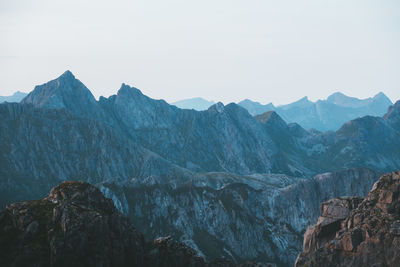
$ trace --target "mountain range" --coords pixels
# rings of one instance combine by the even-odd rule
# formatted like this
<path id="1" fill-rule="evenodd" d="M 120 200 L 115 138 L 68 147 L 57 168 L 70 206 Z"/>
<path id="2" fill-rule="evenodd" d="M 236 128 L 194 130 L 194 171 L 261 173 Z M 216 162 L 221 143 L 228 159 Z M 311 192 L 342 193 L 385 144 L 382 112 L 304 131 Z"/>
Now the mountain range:
<path id="1" fill-rule="evenodd" d="M 295 123 L 286 123 L 275 110 L 253 116 L 241 105 L 216 103 L 204 111 L 181 109 L 162 100 L 154 100 L 144 95 L 139 89 L 123 84 L 116 94 L 96 101 L 88 88 L 68 71 L 56 79 L 35 87 L 20 103 L 3 103 L 0 108 L 0 207 L 15 201 L 42 198 L 54 186 L 65 180 L 83 180 L 95 185 L 108 197 L 112 199 L 117 207 L 148 239 L 170 235 L 194 248 L 208 259 L 224 256 L 239 262 L 251 259 L 260 259 L 284 266 L 292 264 L 301 249 L 303 234 L 307 226 L 318 219 L 320 202 L 341 195 L 356 195 L 363 197 L 382 172 L 388 172 L 400 168 L 400 101 L 396 102 L 383 117 L 367 116 L 346 122 L 338 131 L 321 132 L 311 129 L 307 130 Z"/>
<path id="2" fill-rule="evenodd" d="M 349 97 L 337 91 L 325 100 L 320 100 L 313 102 L 309 100 L 305 97 L 293 103 L 275 107 L 272 103 L 265 105 L 247 100 L 237 103 L 245 108 L 253 115 L 261 114 L 267 111 L 276 111 L 287 123 L 295 122 L 307 129 L 313 128 L 320 131 L 337 130 L 345 123 L 350 120 L 365 116 L 383 116 L 392 104 L 389 98 L 381 92 L 371 98 L 363 99 L 358 99 L 353 97 Z"/>
<path id="3" fill-rule="evenodd" d="M 269 111 L 275 111 L 286 123 L 297 123 L 305 129 L 315 129 L 320 131 L 337 130 L 345 123 L 350 120 L 369 115 L 372 116 L 383 116 L 392 104 L 391 100 L 383 93 L 381 92 L 373 97 L 365 99 L 360 99 L 347 96 L 337 91 L 325 100 L 319 100 L 315 102 L 310 101 L 306 96 L 295 102 L 285 105 L 275 106 L 271 103 L 263 105 L 263 104 L 246 99 L 237 104 L 246 109 L 253 116 L 262 114 Z M 195 98 L 178 101 L 175 105 L 181 108 L 200 110 L 204 110 L 211 106 L 214 102 L 209 102 L 201 98 Z"/>
<path id="4" fill-rule="evenodd" d="M 373 116 L 383 116 L 392 104 L 391 100 L 383 93 L 381 92 L 373 97 L 365 99 L 361 99 L 347 96 L 337 91 L 325 100 L 319 100 L 315 102 L 310 101 L 305 97 L 293 103 L 285 105 L 281 105 L 276 107 L 271 103 L 265 105 L 246 99 L 237 103 L 246 109 L 253 116 L 261 114 L 270 111 L 276 111 L 284 121 L 288 123 L 297 123 L 307 129 L 315 129 L 320 131 L 337 130 L 347 121 L 368 115 Z M 170 104 L 182 109 L 191 109 L 199 111 L 204 111 L 216 103 L 200 97 L 196 97 L 173 102 Z M 20 102 L 27 94 L 19 91 L 10 96 L 0 96 L 0 103 L 5 102 Z"/>

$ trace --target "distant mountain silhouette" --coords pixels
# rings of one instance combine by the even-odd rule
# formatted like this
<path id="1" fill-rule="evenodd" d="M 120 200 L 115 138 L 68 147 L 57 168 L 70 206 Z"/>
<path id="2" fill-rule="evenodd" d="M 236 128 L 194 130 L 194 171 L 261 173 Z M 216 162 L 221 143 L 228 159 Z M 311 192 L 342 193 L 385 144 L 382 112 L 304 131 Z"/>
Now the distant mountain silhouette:
<path id="1" fill-rule="evenodd" d="M 0 96 L 0 103 L 6 102 L 13 103 L 13 102 L 17 103 L 21 101 L 25 96 L 26 98 L 27 93 L 23 93 L 23 92 L 18 91 L 13 94 L 14 95 L 8 96 Z"/>
<path id="2" fill-rule="evenodd" d="M 185 99 L 171 103 L 171 105 L 174 105 L 182 109 L 193 109 L 199 111 L 206 110 L 216 102 L 212 101 L 209 101 L 205 99 L 200 97 L 196 97 L 196 98 Z"/>
<path id="3" fill-rule="evenodd" d="M 268 111 L 275 111 L 288 123 L 295 122 L 307 129 L 313 128 L 320 131 L 337 130 L 347 121 L 368 115 L 373 116 L 383 116 L 387 111 L 389 107 L 392 103 L 388 97 L 381 92 L 371 98 L 361 99 L 347 96 L 337 91 L 325 100 L 320 100 L 313 102 L 306 97 L 290 104 L 275 107 L 272 103 L 265 105 L 247 99 L 237 103 L 248 110 L 250 114 L 255 115 L 261 114 Z"/>

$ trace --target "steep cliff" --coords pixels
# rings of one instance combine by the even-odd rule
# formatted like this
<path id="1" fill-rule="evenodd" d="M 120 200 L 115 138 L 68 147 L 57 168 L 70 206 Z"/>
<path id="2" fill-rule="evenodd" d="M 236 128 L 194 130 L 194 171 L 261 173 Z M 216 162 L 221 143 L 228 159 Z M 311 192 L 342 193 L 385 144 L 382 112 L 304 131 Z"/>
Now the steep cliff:
<path id="1" fill-rule="evenodd" d="M 284 266 L 292 265 L 301 248 L 303 234 L 308 225 L 316 222 L 319 215 L 319 202 L 341 195 L 352 195 L 365 196 L 378 177 L 378 173 L 364 169 L 355 169 L 341 172 L 318 175 L 310 179 L 298 179 L 280 175 L 257 175 L 244 177 L 223 173 L 198 174 L 185 183 L 168 182 L 164 184 L 153 180 L 148 183 L 132 181 L 121 184 L 111 183 L 103 183 L 98 186 L 108 197 L 113 198 L 120 210 L 130 218 L 136 227 L 150 239 L 160 236 L 170 235 L 196 249 L 200 254 L 212 259 L 221 255 L 239 262 L 252 259 L 260 259 Z"/>
<path id="2" fill-rule="evenodd" d="M 394 172 L 382 176 L 374 185 L 371 191 L 363 201 L 359 199 L 335 199 L 322 204 L 322 215 L 318 221 L 318 224 L 308 229 L 304 237 L 303 251 L 297 258 L 295 266 L 399 266 L 400 260 L 400 255 L 399 251 L 400 239 L 400 172 Z"/>

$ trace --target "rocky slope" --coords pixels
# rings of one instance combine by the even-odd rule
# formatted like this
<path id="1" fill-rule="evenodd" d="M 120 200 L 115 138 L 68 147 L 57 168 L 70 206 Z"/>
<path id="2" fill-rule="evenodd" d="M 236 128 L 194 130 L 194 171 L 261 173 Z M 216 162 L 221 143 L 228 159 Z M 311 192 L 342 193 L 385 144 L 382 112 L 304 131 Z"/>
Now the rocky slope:
<path id="1" fill-rule="evenodd" d="M 132 227 L 129 221 L 118 212 L 111 199 L 105 198 L 97 188 L 83 182 L 65 182 L 52 189 L 48 197 L 34 201 L 13 203 L 0 213 L 0 265 L 12 267 L 21 266 L 106 266 L 121 267 L 145 266 L 154 267 L 172 266 L 179 267 L 204 267 L 265 266 L 267 265 L 250 263 L 237 265 L 230 261 L 221 259 L 207 263 L 190 248 L 169 238 L 161 238 L 152 243 L 146 244 L 142 234 Z"/>
<path id="2" fill-rule="evenodd" d="M 0 106 L 0 134 L 1 138 L 0 155 L 0 204 L 3 208 L 5 204 L 19 200 L 41 198 L 52 187 L 64 180 L 84 180 L 94 183 L 109 180 L 125 180 L 131 177 L 142 178 L 152 176 L 156 178 L 169 180 L 178 179 L 183 176 L 189 176 L 190 172 L 171 163 L 152 152 L 145 149 L 123 135 L 97 121 L 76 117 L 65 110 L 51 109 L 40 109 L 34 108 L 30 105 L 7 104 Z"/>
<path id="3" fill-rule="evenodd" d="M 107 196 L 113 199 L 119 209 L 131 219 L 134 224 L 149 240 L 158 236 L 170 235 L 196 249 L 199 254 L 211 259 L 221 255 L 239 262 L 251 259 L 260 259 L 266 262 L 274 262 L 282 266 L 291 266 L 301 249 L 303 233 L 308 225 L 315 223 L 319 215 L 319 203 L 333 197 L 340 195 L 352 195 L 365 196 L 380 174 L 364 169 L 355 169 L 341 172 L 318 175 L 311 179 L 297 179 L 280 175 L 258 175 L 243 177 L 221 173 L 197 174 L 192 180 L 182 184 L 169 182 L 165 184 L 151 181 L 147 184 L 139 181 L 132 181 L 121 184 L 111 183 L 103 183 L 98 186 Z"/>
<path id="4" fill-rule="evenodd" d="M 98 104 L 90 91 L 82 82 L 75 78 L 73 74 L 68 70 L 59 77 L 42 85 L 36 86 L 33 91 L 28 94 L 21 102 L 23 104 L 31 104 L 36 107 L 55 109 L 68 109 L 71 113 L 80 115 L 91 114 L 93 116 L 99 112 Z"/>
<path id="5" fill-rule="evenodd" d="M 392 103 L 388 97 L 381 92 L 371 98 L 363 99 L 358 99 L 353 97 L 349 97 L 337 91 L 325 100 L 320 100 L 313 102 L 309 100 L 305 97 L 293 103 L 276 107 L 270 103 L 265 105 L 249 100 L 245 100 L 238 103 L 241 106 L 245 108 L 253 115 L 258 115 L 268 111 L 276 111 L 286 122 L 290 123 L 295 122 L 307 129 L 312 128 L 321 131 L 331 130 L 336 131 L 346 122 L 364 116 L 382 116 L 386 113 L 388 108 Z"/>
<path id="6" fill-rule="evenodd" d="M 382 176 L 374 185 L 371 191 L 363 201 L 357 198 L 334 199 L 322 204 L 322 216 L 318 219 L 318 224 L 308 229 L 304 237 L 303 251 L 297 258 L 295 266 L 398 266 L 400 262 L 400 255 L 399 251 L 400 239 L 400 172 L 394 172 Z"/>

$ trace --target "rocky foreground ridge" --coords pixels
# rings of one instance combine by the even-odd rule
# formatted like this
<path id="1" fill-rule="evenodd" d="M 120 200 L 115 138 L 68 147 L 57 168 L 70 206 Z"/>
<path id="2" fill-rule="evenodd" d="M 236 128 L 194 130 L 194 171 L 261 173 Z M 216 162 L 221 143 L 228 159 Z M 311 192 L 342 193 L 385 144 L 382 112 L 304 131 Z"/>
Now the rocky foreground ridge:
<path id="1" fill-rule="evenodd" d="M 309 228 L 304 235 L 303 251 L 298 257 L 295 264 L 296 267 L 315 266 L 400 266 L 400 172 L 395 172 L 382 176 L 374 185 L 371 191 L 364 200 L 356 197 L 332 199 L 321 204 L 322 214 L 316 225 Z"/>
<path id="2" fill-rule="evenodd" d="M 191 248 L 168 237 L 158 239 L 151 243 L 146 243 L 142 234 L 135 229 L 126 218 L 121 215 L 115 207 L 112 200 L 104 197 L 100 190 L 86 182 L 65 182 L 52 189 L 48 197 L 38 200 L 11 204 L 4 210 L 0 212 L 0 266 L 95 266 L 112 267 L 125 266 L 154 266 L 199 267 L 268 266 L 263 264 L 247 263 L 237 265 L 227 259 L 217 259 L 211 262 L 206 262 Z"/>

